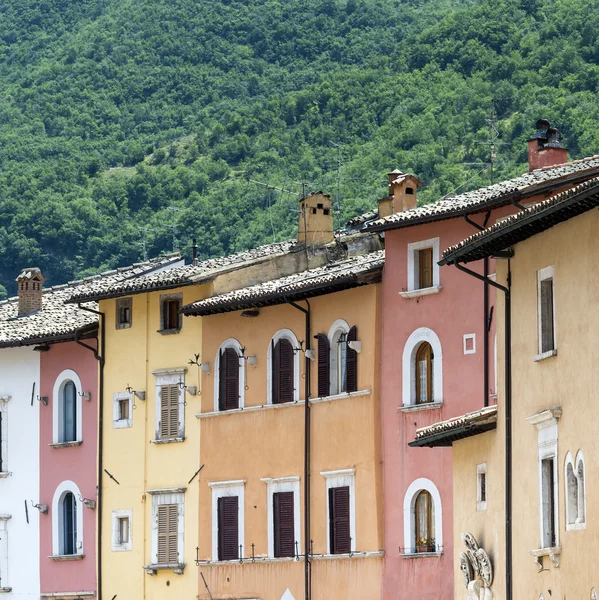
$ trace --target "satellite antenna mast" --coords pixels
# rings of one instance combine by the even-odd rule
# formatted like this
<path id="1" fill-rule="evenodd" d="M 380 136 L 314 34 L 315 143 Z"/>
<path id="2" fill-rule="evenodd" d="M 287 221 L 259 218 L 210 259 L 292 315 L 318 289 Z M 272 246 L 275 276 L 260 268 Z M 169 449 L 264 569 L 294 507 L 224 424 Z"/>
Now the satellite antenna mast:
<path id="1" fill-rule="evenodd" d="M 174 253 L 177 249 L 177 242 L 176 238 L 177 234 L 176 217 L 176 212 L 184 212 L 183 210 L 178 208 L 172 205 L 167 208 L 172 212 L 172 222 L 171 226 L 172 230 L 172 248 Z"/>
<path id="2" fill-rule="evenodd" d="M 341 223 L 340 222 L 341 213 L 340 208 L 340 184 L 341 162 L 341 149 L 344 144 L 337 143 L 330 140 L 330 144 L 337 149 L 337 170 L 336 193 L 336 200 L 337 226 L 337 235 L 340 236 Z"/>

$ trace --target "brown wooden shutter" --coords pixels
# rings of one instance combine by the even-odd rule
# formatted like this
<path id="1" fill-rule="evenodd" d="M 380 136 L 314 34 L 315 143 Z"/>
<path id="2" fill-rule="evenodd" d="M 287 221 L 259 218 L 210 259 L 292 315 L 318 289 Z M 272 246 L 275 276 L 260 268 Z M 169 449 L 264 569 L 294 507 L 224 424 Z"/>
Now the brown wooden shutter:
<path id="1" fill-rule="evenodd" d="M 331 554 L 343 554 L 351 552 L 350 523 L 350 503 L 349 486 L 333 488 L 329 489 L 329 513 Z"/>
<path id="2" fill-rule="evenodd" d="M 230 497 L 223 497 L 218 499 L 218 560 L 235 560 L 239 558 L 238 531 L 238 496 L 232 496 Z"/>
<path id="3" fill-rule="evenodd" d="M 273 494 L 274 544 L 274 549 L 275 557 L 291 557 L 295 556 L 295 541 L 294 518 L 294 492 L 281 492 Z"/>
<path id="4" fill-rule="evenodd" d="M 239 408 L 239 356 L 234 348 L 229 347 L 220 353 L 219 372 L 219 410 L 230 410 Z"/>
<path id="5" fill-rule="evenodd" d="M 170 505 L 162 505 L 158 506 L 158 552 L 157 558 L 158 564 L 176 564 L 179 562 L 178 551 L 178 505 L 174 504 Z"/>
<path id="6" fill-rule="evenodd" d="M 177 438 L 179 433 L 179 388 L 177 384 L 161 386 L 160 391 L 161 411 L 160 418 L 160 439 L 168 439 Z"/>
<path id="7" fill-rule="evenodd" d="M 315 336 L 318 344 L 318 397 L 324 397 L 329 396 L 330 392 L 330 346 L 328 338 L 325 334 L 320 333 Z"/>
<path id="8" fill-rule="evenodd" d="M 553 318 L 553 279 L 541 280 L 541 339 L 541 351 L 546 352 L 555 349 Z"/>
<path id="9" fill-rule="evenodd" d="M 433 270 L 432 257 L 432 248 L 426 248 L 419 251 L 419 288 L 422 289 L 432 287 L 433 283 L 433 279 L 432 274 Z"/>
<path id="10" fill-rule="evenodd" d="M 357 352 L 348 346 L 346 359 L 347 379 L 347 392 L 354 392 L 358 390 L 357 375 Z M 347 342 L 352 341 L 357 341 L 357 330 L 356 326 L 352 326 L 347 335 Z"/>
<path id="11" fill-rule="evenodd" d="M 273 366 L 276 371 L 276 379 L 273 375 L 273 381 L 277 380 L 277 388 L 272 390 L 277 393 L 273 397 L 273 403 L 284 403 L 293 401 L 294 395 L 294 390 L 293 386 L 294 380 L 294 351 L 290 342 L 286 339 L 282 339 L 277 342 L 275 349 L 275 359 Z"/>

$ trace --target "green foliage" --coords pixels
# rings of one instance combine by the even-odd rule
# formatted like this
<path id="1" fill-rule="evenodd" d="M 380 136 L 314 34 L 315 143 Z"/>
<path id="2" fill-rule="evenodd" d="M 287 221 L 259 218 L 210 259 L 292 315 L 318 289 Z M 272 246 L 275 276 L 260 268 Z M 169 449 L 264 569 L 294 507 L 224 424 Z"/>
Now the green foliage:
<path id="1" fill-rule="evenodd" d="M 496 97 L 501 142 L 495 177 L 508 177 L 525 169 L 526 139 L 540 116 L 561 128 L 573 158 L 596 153 L 599 148 L 599 9 L 597 0 L 238 0 L 146 0 L 142 2 L 119 0 L 20 0 L 0 7 L 0 283 L 12 290 L 20 267 L 38 265 L 51 284 L 141 259 L 144 245 L 149 256 L 172 248 L 174 240 L 189 254 L 190 239 L 197 236 L 201 258 L 294 236 L 298 196 L 249 182 L 253 179 L 294 192 L 320 190 L 340 195 L 340 221 L 372 207 L 385 192 L 386 172 L 394 168 L 412 171 L 427 184 L 420 196 L 425 202 L 491 182 L 489 170 L 465 165 L 486 160 L 490 101 Z"/>

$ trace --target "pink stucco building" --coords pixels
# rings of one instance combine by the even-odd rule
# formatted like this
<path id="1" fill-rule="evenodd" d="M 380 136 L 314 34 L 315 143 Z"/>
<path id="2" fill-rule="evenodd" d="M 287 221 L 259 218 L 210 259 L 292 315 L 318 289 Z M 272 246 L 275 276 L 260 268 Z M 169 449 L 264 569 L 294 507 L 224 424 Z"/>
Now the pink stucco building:
<path id="1" fill-rule="evenodd" d="M 597 160 L 588 159 L 554 167 L 567 160 L 566 151 L 558 145 L 546 146 L 549 124 L 543 121 L 529 146 L 530 168 L 541 164 L 543 168 L 489 187 L 444 199 L 434 204 L 416 208 L 416 191 L 420 183 L 415 177 L 396 171 L 389 175 L 389 196 L 379 202 L 379 217 L 365 224 L 364 230 L 384 232 L 386 257 L 383 279 L 381 394 L 384 502 L 384 557 L 383 599 L 448 600 L 453 597 L 454 566 L 452 508 L 452 465 L 450 448 L 409 447 L 419 428 L 496 403 L 494 289 L 454 268 L 440 268 L 437 264 L 444 250 L 484 227 L 492 225 L 500 217 L 517 211 L 524 204 L 544 199 L 547 191 L 565 189 L 596 174 Z M 477 487 L 477 510 L 485 510 L 486 486 L 486 465 L 479 465 L 480 471 L 472 474 L 472 485 Z M 483 262 L 468 265 L 476 272 L 494 274 L 495 260 L 489 258 L 486 267 Z"/>

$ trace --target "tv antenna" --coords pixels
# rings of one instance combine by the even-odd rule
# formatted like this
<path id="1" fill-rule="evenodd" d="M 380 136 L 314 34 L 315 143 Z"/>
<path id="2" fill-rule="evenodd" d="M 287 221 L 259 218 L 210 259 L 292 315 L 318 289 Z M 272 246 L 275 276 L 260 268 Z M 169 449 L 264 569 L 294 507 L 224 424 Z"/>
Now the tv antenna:
<path id="1" fill-rule="evenodd" d="M 176 217 L 177 213 L 185 212 L 184 210 L 178 208 L 171 204 L 168 208 L 172 213 L 172 221 L 171 225 L 172 231 L 172 248 L 174 253 L 177 249 L 177 232 Z"/>
<path id="2" fill-rule="evenodd" d="M 143 260 L 146 261 L 148 260 L 147 252 L 146 237 L 148 232 L 156 232 L 156 230 L 148 226 L 144 227 L 140 227 L 139 229 L 141 233 L 142 237 L 141 241 L 137 244 L 142 246 Z"/>
<path id="3" fill-rule="evenodd" d="M 337 152 L 337 167 L 336 190 L 336 199 L 337 227 L 337 233 L 338 239 L 340 236 L 340 231 L 341 227 L 340 218 L 341 213 L 340 208 L 340 184 L 341 162 L 341 151 L 343 144 L 330 141 L 329 143 L 336 148 Z"/>

